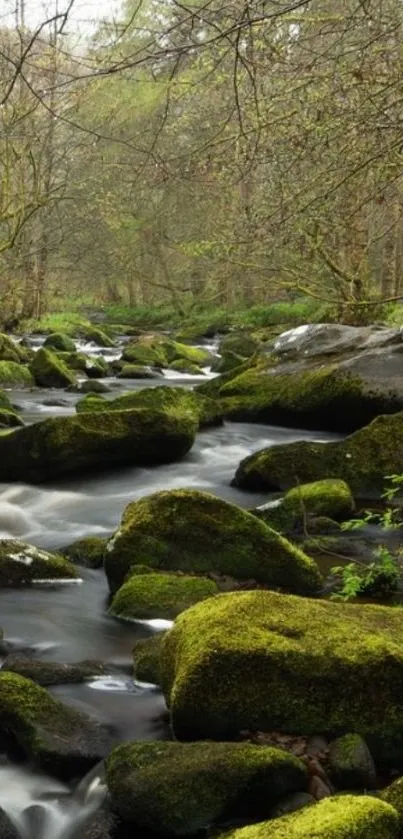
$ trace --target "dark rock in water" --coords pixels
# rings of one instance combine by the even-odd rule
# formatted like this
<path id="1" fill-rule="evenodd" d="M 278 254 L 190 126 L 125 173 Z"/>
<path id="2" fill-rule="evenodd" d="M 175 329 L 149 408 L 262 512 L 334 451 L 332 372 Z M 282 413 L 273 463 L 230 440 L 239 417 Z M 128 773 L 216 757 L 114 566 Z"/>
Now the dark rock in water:
<path id="1" fill-rule="evenodd" d="M 16 673 L 27 678 L 44 687 L 61 684 L 75 684 L 84 682 L 96 676 L 104 675 L 108 671 L 103 663 L 99 661 L 83 661 L 69 664 L 44 660 L 40 660 L 15 653 L 7 656 L 2 666 L 2 671 Z"/>
<path id="2" fill-rule="evenodd" d="M 160 671 L 160 656 L 163 639 L 166 633 L 164 632 L 159 632 L 148 638 L 138 640 L 134 645 L 133 649 L 134 665 L 134 676 L 137 681 L 158 685 L 160 685 L 161 678 Z"/>
<path id="3" fill-rule="evenodd" d="M 355 790 L 376 789 L 377 776 L 375 764 L 365 740 L 357 734 L 348 734 L 331 742 L 329 754 L 329 768 L 331 779 L 339 790 Z"/>
<path id="4" fill-rule="evenodd" d="M 50 399 L 43 400 L 42 405 L 46 407 L 70 407 L 70 403 L 68 400 L 60 398 L 48 398 Z"/>
<path id="5" fill-rule="evenodd" d="M 133 364 L 124 364 L 121 368 L 117 374 L 117 378 L 122 379 L 151 379 L 160 378 L 161 374 L 157 370 L 150 367 Z"/>
<path id="6" fill-rule="evenodd" d="M 342 440 L 328 443 L 299 442 L 280 445 L 258 451 L 241 461 L 234 478 L 233 485 L 252 491 L 261 490 L 276 491 L 329 477 L 342 479 L 349 485 L 354 495 L 358 496 L 383 489 L 386 475 L 403 472 L 403 412 L 388 416 L 380 416 L 369 425 Z"/>
<path id="7" fill-rule="evenodd" d="M 46 337 L 43 347 L 50 348 L 50 349 L 69 353 L 76 352 L 76 346 L 74 341 L 68 336 L 62 333 L 53 333 Z"/>
<path id="8" fill-rule="evenodd" d="M 61 556 L 46 551 L 18 540 L 2 539 L 0 543 L 0 587 L 28 585 L 36 580 L 75 580 L 78 576 L 76 568 L 67 560 Z"/>
<path id="9" fill-rule="evenodd" d="M 288 793 L 305 790 L 307 782 L 306 769 L 301 761 L 286 751 L 269 747 L 265 748 L 246 743 L 220 743 L 208 742 L 190 743 L 168 742 L 147 742 L 143 743 L 125 743 L 115 748 L 106 761 L 106 775 L 112 806 L 124 821 L 143 831 L 151 831 L 170 836 L 193 834 L 213 825 L 244 817 L 255 819 L 267 817 L 278 800 Z"/>
<path id="10" fill-rule="evenodd" d="M 274 587 L 282 587 L 306 594 L 317 593 L 323 584 L 316 564 L 283 537 L 252 515 L 238 507 L 207 493 L 191 490 L 172 490 L 152 494 L 129 504 L 123 514 L 121 525 L 107 547 L 104 565 L 111 591 L 115 592 L 123 583 L 127 573 L 138 561 L 160 571 L 178 571 L 202 574 L 214 572 L 243 580 L 253 579 Z"/>
<path id="11" fill-rule="evenodd" d="M 316 800 L 313 796 L 306 792 L 296 792 L 281 799 L 273 809 L 271 813 L 271 818 L 277 818 L 297 811 L 316 803 Z"/>
<path id="12" fill-rule="evenodd" d="M 148 465 L 171 462 L 184 456 L 193 444 L 197 427 L 197 419 L 185 412 L 141 408 L 122 411 L 106 411 L 102 414 L 84 413 L 76 416 L 51 418 L 27 427 L 0 435 L 0 481 L 20 481 L 36 483 L 65 474 L 78 473 L 94 469 L 114 468 L 119 465 Z"/>
<path id="13" fill-rule="evenodd" d="M 119 830 L 119 821 L 116 815 L 111 810 L 110 806 L 107 801 L 96 813 L 91 816 L 85 824 L 81 826 L 79 839 L 120 839 L 121 834 Z"/>
<path id="14" fill-rule="evenodd" d="M 107 755 L 111 747 L 111 736 L 105 727 L 85 714 L 65 705 L 52 696 L 48 691 L 30 680 L 11 672 L 0 672 L 0 734 L 11 735 L 25 755 L 44 771 L 63 779 L 73 778 L 84 774 Z"/>
<path id="15" fill-rule="evenodd" d="M 89 381 L 82 382 L 78 389 L 80 393 L 86 394 L 89 393 L 106 393 L 110 390 L 107 385 L 101 382 L 96 379 L 93 379 Z"/>
<path id="16" fill-rule="evenodd" d="M 0 839 L 21 839 L 21 835 L 8 816 L 0 807 Z"/>
<path id="17" fill-rule="evenodd" d="M 108 540 L 93 536 L 89 536 L 78 540 L 64 548 L 60 549 L 60 553 L 75 563 L 91 568 L 100 568 L 103 564 L 105 551 Z"/>

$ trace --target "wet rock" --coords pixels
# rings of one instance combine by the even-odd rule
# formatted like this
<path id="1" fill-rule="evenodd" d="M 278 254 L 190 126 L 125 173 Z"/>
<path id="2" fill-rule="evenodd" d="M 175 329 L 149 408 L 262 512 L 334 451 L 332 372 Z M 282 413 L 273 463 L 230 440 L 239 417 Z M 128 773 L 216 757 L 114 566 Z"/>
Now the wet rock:
<path id="1" fill-rule="evenodd" d="M 306 792 L 296 792 L 281 799 L 272 811 L 271 818 L 278 818 L 287 814 L 293 813 L 311 805 L 316 803 L 315 798 L 310 794 Z"/>
<path id="2" fill-rule="evenodd" d="M 28 585 L 36 580 L 53 580 L 74 579 L 78 577 L 77 571 L 72 564 L 61 556 L 53 554 L 18 540 L 0 540 L 0 587 Z"/>
<path id="3" fill-rule="evenodd" d="M 76 379 L 73 373 L 55 353 L 45 348 L 41 348 L 36 354 L 29 368 L 36 384 L 42 387 L 57 388 L 63 388 L 75 383 Z"/>
<path id="4" fill-rule="evenodd" d="M 33 387 L 35 383 L 30 371 L 28 367 L 20 363 L 9 361 L 0 361 L 0 386 L 8 387 L 29 388 Z"/>
<path id="5" fill-rule="evenodd" d="M 134 645 L 133 649 L 134 665 L 134 676 L 137 681 L 143 682 L 151 684 L 160 685 L 161 678 L 160 673 L 160 655 L 162 647 L 162 642 L 166 632 L 159 632 L 150 637 L 137 641 Z"/>
<path id="6" fill-rule="evenodd" d="M 315 800 L 319 801 L 323 799 L 331 796 L 331 791 L 328 785 L 324 781 L 323 779 L 316 775 L 310 778 L 308 789 L 310 794 Z"/>
<path id="7" fill-rule="evenodd" d="M 380 416 L 367 426 L 342 440 L 328 443 L 299 442 L 280 445 L 258 451 L 241 461 L 232 484 L 243 489 L 254 490 L 282 490 L 331 475 L 346 482 L 356 496 L 383 489 L 386 475 L 403 472 L 403 412 L 389 416 Z"/>
<path id="8" fill-rule="evenodd" d="M 92 413 L 83 413 L 77 416 L 51 418 L 27 427 L 10 432 L 0 437 L 0 480 L 7 481 L 19 480 L 36 483 L 65 474 L 79 473 L 93 469 L 114 468 L 118 465 L 147 465 L 171 462 L 185 455 L 193 444 L 197 425 L 196 421 L 190 414 L 165 410 L 154 410 L 145 408 L 122 411 L 107 411 L 100 415 Z"/>
<path id="9" fill-rule="evenodd" d="M 170 363 L 169 369 L 173 370 L 177 372 L 197 376 L 204 375 L 203 369 L 198 365 L 194 363 L 187 359 L 179 358 Z"/>
<path id="10" fill-rule="evenodd" d="M 80 829 L 80 839 L 120 839 L 121 834 L 119 831 L 119 822 L 116 816 L 111 810 L 107 801 L 95 814 L 94 813 Z"/>
<path id="11" fill-rule="evenodd" d="M 101 382 L 96 379 L 91 380 L 82 382 L 79 388 L 79 392 L 85 394 L 90 393 L 94 393 L 101 394 L 109 392 L 108 386 Z"/>
<path id="12" fill-rule="evenodd" d="M 335 479 L 326 479 L 319 481 L 300 485 L 288 491 L 282 498 L 275 502 L 270 502 L 256 509 L 255 514 L 270 526 L 277 530 L 290 533 L 299 529 L 310 530 L 309 525 L 310 519 L 325 516 L 341 521 L 351 516 L 354 509 L 354 500 L 350 488 L 344 481 Z"/>
<path id="13" fill-rule="evenodd" d="M 124 364 L 121 368 L 117 374 L 117 378 L 122 379 L 151 379 L 160 378 L 160 374 L 157 370 L 150 367 L 133 364 Z"/>
<path id="14" fill-rule="evenodd" d="M 7 427 L 11 428 L 24 426 L 24 422 L 22 418 L 18 414 L 13 411 L 8 410 L 0 407 L 0 427 Z"/>
<path id="15" fill-rule="evenodd" d="M 234 737 L 244 730 L 273 731 L 290 731 L 297 735 L 325 735 L 330 731 L 355 731 L 362 736 L 372 738 L 369 747 L 376 760 L 382 754 L 389 757 L 391 747 L 396 758 L 403 763 L 403 707 L 401 701 L 401 673 L 403 679 L 403 647 L 399 609 L 315 600 L 260 590 L 219 595 L 196 605 L 179 616 L 163 640 L 160 659 L 162 687 L 170 710 L 174 734 L 181 739 L 211 738 L 220 739 Z"/>
<path id="16" fill-rule="evenodd" d="M 344 790 L 376 789 L 377 776 L 375 764 L 365 740 L 357 734 L 348 734 L 331 742 L 329 754 L 329 770 L 333 781 L 338 788 Z"/>
<path id="17" fill-rule="evenodd" d="M 0 839 L 21 839 L 21 835 L 10 819 L 8 815 L 0 807 Z"/>
<path id="18" fill-rule="evenodd" d="M 385 789 L 381 792 L 380 797 L 386 802 L 394 808 L 398 815 L 399 819 L 400 830 L 399 837 L 401 836 L 403 829 L 403 777 L 397 778 L 397 779 Z"/>
<path id="19" fill-rule="evenodd" d="M 338 797 L 327 798 L 315 805 L 286 816 L 267 822 L 262 822 L 231 831 L 227 835 L 228 839 L 354 839 L 397 839 L 398 821 L 396 811 L 384 802 L 371 797 L 345 795 Z"/>
<path id="20" fill-rule="evenodd" d="M 0 361 L 10 362 L 14 362 L 18 364 L 27 362 L 29 359 L 29 353 L 25 347 L 15 342 L 11 337 L 4 333 L 0 333 Z"/>
<path id="21" fill-rule="evenodd" d="M 237 507 L 210 494 L 193 490 L 170 490 L 142 498 L 128 505 L 123 515 L 121 525 L 107 547 L 104 565 L 111 591 L 115 592 L 122 584 L 130 568 L 140 563 L 162 571 L 179 571 L 203 574 L 215 572 L 239 579 L 252 579 L 270 586 L 314 594 L 323 585 L 317 566 L 293 545 L 254 516 Z"/>
<path id="22" fill-rule="evenodd" d="M 95 676 L 103 675 L 108 671 L 103 663 L 98 661 L 85 661 L 69 664 L 45 660 L 40 660 L 15 653 L 7 656 L 2 666 L 2 671 L 16 673 L 35 682 L 36 684 L 46 687 L 61 684 L 78 684 L 89 680 Z"/>
<path id="23" fill-rule="evenodd" d="M 357 327 L 340 324 L 307 324 L 287 331 L 276 338 L 273 349 L 279 358 L 292 360 L 301 358 L 324 357 L 340 357 L 378 348 L 390 347 L 403 344 L 403 333 L 401 329 L 388 328 L 373 326 Z"/>
<path id="24" fill-rule="evenodd" d="M 165 368 L 170 366 L 174 362 L 181 359 L 200 366 L 207 366 L 211 361 L 211 356 L 209 352 L 205 350 L 180 343 L 161 335 L 150 335 L 146 336 L 141 336 L 124 348 L 122 355 L 122 359 L 131 364 L 138 364 L 147 366 Z"/>
<path id="25" fill-rule="evenodd" d="M 116 345 L 114 341 L 103 331 L 93 326 L 80 330 L 83 340 L 97 345 L 104 348 L 114 348 Z"/>
<path id="26" fill-rule="evenodd" d="M 106 761 L 107 780 L 112 806 L 124 821 L 142 830 L 152 830 L 163 835 L 176 836 L 195 833 L 208 827 L 240 817 L 261 818 L 269 815 L 272 808 L 285 794 L 302 790 L 306 787 L 306 772 L 303 765 L 298 759 L 283 751 L 240 743 L 209 743 L 150 742 L 146 743 L 126 743 L 116 748 Z"/>
<path id="27" fill-rule="evenodd" d="M 219 355 L 224 356 L 228 353 L 233 353 L 244 360 L 244 359 L 249 358 L 259 351 L 261 345 L 259 341 L 246 333 L 240 332 L 242 333 L 230 333 L 222 338 L 219 344 L 218 351 Z"/>
<path id="28" fill-rule="evenodd" d="M 89 568 L 99 568 L 103 566 L 105 551 L 107 543 L 107 539 L 103 539 L 99 537 L 89 536 L 78 540 L 65 547 L 60 550 L 61 554 L 69 559 L 70 561 Z"/>
<path id="29" fill-rule="evenodd" d="M 89 769 L 106 756 L 110 749 L 111 743 L 110 735 L 103 726 L 83 713 L 65 705 L 56 699 L 46 690 L 28 679 L 11 672 L 0 672 L 0 732 L 12 735 L 18 745 L 29 759 L 46 772 L 63 779 L 75 777 L 86 773 Z"/>
<path id="30" fill-rule="evenodd" d="M 213 580 L 202 577 L 171 573 L 137 573 L 134 566 L 134 573 L 128 578 L 118 590 L 113 599 L 109 611 L 109 615 L 123 619 L 130 620 L 141 619 L 145 620 L 154 618 L 173 619 L 183 611 L 198 602 L 218 593 L 218 587 Z"/>

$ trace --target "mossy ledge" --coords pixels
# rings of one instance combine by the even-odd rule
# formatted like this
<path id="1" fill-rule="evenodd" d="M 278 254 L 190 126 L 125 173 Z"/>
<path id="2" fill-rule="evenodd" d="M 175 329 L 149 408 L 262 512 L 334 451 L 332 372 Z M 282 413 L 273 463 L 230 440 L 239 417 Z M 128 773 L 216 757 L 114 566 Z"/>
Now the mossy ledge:
<path id="1" fill-rule="evenodd" d="M 276 490 L 284 490 L 290 487 L 326 478 L 337 478 L 345 481 L 355 495 L 382 490 L 384 483 L 385 475 L 403 472 L 403 411 L 389 416 L 380 416 L 367 426 L 342 440 L 328 443 L 299 442 L 281 445 L 261 450 L 247 457 L 240 463 L 233 481 L 234 486 L 253 491 Z"/>
<path id="2" fill-rule="evenodd" d="M 180 739 L 227 739 L 235 737 L 243 730 L 280 730 L 302 735 L 319 734 L 334 736 L 355 732 L 371 739 L 370 751 L 388 748 L 391 742 L 398 759 L 403 761 L 403 641 L 401 609 L 366 605 L 355 605 L 303 598 L 261 590 L 223 594 L 196 605 L 179 616 L 163 641 L 160 661 L 162 686 L 171 714 L 174 733 Z"/>
<path id="3" fill-rule="evenodd" d="M 244 827 L 224 834 L 223 839 L 398 839 L 398 824 L 397 815 L 393 807 L 373 797 L 344 795 L 325 799 L 313 806 L 281 818 Z"/>
<path id="4" fill-rule="evenodd" d="M 78 473 L 89 470 L 113 468 L 119 465 L 147 465 L 171 462 L 184 456 L 193 444 L 197 425 L 193 416 L 173 411 L 157 411 L 149 409 L 133 409 L 129 411 L 111 411 L 101 414 L 84 413 L 76 416 L 51 418 L 35 424 L 0 435 L 0 481 L 25 481 L 36 483 L 65 474 Z"/>
<path id="5" fill-rule="evenodd" d="M 125 822 L 142 830 L 151 831 L 167 836 L 191 835 L 208 827 L 241 817 L 258 818 L 268 816 L 271 809 L 283 795 L 306 788 L 307 780 L 305 767 L 296 757 L 282 750 L 245 743 L 213 743 L 146 742 L 122 744 L 113 751 L 106 761 L 106 775 L 112 806 Z"/>
<path id="6" fill-rule="evenodd" d="M 141 564 L 164 571 L 179 571 L 203 574 L 214 572 L 242 579 L 253 579 L 273 587 L 282 587 L 303 594 L 316 594 L 322 586 L 320 573 L 315 563 L 296 547 L 251 514 L 208 493 L 185 489 L 155 493 L 131 503 L 125 509 L 120 527 L 108 545 L 105 557 L 105 569 L 111 591 L 115 592 L 122 584 L 130 567 Z"/>

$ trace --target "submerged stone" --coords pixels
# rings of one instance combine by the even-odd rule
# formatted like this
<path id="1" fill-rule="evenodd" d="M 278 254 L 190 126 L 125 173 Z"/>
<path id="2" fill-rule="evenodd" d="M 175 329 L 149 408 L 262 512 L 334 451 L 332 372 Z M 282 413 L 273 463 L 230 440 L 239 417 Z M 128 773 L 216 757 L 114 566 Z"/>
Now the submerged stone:
<path id="1" fill-rule="evenodd" d="M 203 574 L 214 572 L 245 580 L 253 580 L 305 594 L 318 592 L 322 583 L 319 571 L 315 563 L 296 547 L 251 514 L 210 494 L 193 490 L 172 490 L 156 493 L 133 502 L 126 507 L 120 527 L 108 545 L 105 557 L 105 569 L 112 593 L 121 586 L 129 569 L 137 564 L 144 564 L 162 571 L 179 571 Z"/>
<path id="2" fill-rule="evenodd" d="M 149 742 L 145 743 L 126 743 L 117 747 L 108 758 L 106 764 L 106 777 L 113 807 L 125 822 L 142 831 L 152 831 L 165 836 L 177 836 L 190 835 L 215 825 L 239 818 L 257 818 L 267 816 L 275 803 L 287 793 L 305 789 L 307 782 L 305 766 L 296 758 L 283 750 L 244 743 L 210 743 Z"/>

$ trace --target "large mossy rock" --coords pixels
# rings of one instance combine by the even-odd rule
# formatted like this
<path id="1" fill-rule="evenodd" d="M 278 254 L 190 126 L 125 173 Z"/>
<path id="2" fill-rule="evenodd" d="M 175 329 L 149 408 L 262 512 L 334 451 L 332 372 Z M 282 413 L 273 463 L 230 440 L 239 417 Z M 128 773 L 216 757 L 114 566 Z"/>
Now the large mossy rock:
<path id="1" fill-rule="evenodd" d="M 4 539 L 0 541 L 0 587 L 28 585 L 34 581 L 43 580 L 70 580 L 78 577 L 77 571 L 72 564 L 61 556 L 53 554 L 18 540 Z"/>
<path id="2" fill-rule="evenodd" d="M 403 411 L 394 415 L 378 417 L 369 425 L 342 440 L 328 443 L 298 442 L 263 449 L 245 458 L 238 467 L 233 483 L 237 487 L 254 491 L 270 490 L 284 490 L 297 485 L 320 480 L 324 477 L 344 480 L 355 495 L 382 489 L 386 475 L 403 472 Z"/>
<path id="3" fill-rule="evenodd" d="M 181 387 L 162 386 L 147 388 L 126 393 L 112 400 L 107 400 L 89 395 L 76 403 L 76 412 L 80 413 L 129 410 L 135 408 L 149 408 L 155 410 L 175 410 L 194 417 L 200 429 L 222 423 L 222 417 L 219 404 L 214 400 Z"/>
<path id="4" fill-rule="evenodd" d="M 381 792 L 381 799 L 391 805 L 397 812 L 399 819 L 400 831 L 398 835 L 400 839 L 403 834 L 403 777 L 400 777 Z"/>
<path id="5" fill-rule="evenodd" d="M 11 361 L 0 361 L 0 387 L 4 387 L 9 388 L 13 387 L 24 388 L 32 388 L 35 384 L 34 379 L 28 367 L 23 365 L 23 364 Z"/>
<path id="6" fill-rule="evenodd" d="M 0 361 L 11 361 L 17 363 L 17 364 L 26 362 L 29 357 L 29 353 L 27 349 L 18 344 L 6 334 L 0 332 Z"/>
<path id="7" fill-rule="evenodd" d="M 105 559 L 105 569 L 112 592 L 121 586 L 130 568 L 136 565 L 145 565 L 161 570 L 203 573 L 214 572 L 245 580 L 251 579 L 272 586 L 307 594 L 317 593 L 321 586 L 321 578 L 316 564 L 301 551 L 250 513 L 207 493 L 191 490 L 173 490 L 154 493 L 126 506 L 119 529 L 108 544 Z"/>
<path id="8" fill-rule="evenodd" d="M 76 353 L 76 347 L 75 343 L 69 336 L 62 333 L 53 333 L 46 337 L 44 344 L 44 347 L 54 350 L 69 353 Z"/>
<path id="9" fill-rule="evenodd" d="M 246 333 L 229 333 L 221 339 L 218 350 L 218 353 L 223 356 L 229 353 L 233 353 L 244 359 L 252 357 L 260 348 L 260 342 Z"/>
<path id="10" fill-rule="evenodd" d="M 110 615 L 127 620 L 161 618 L 166 619 L 173 619 L 183 611 L 198 602 L 218 593 L 217 585 L 213 580 L 196 576 L 158 573 L 134 573 L 124 582 L 115 595 L 109 610 Z"/>
<path id="11" fill-rule="evenodd" d="M 137 681 L 158 685 L 160 685 L 161 678 L 160 673 L 160 657 L 162 642 L 166 632 L 157 632 L 152 636 L 136 641 L 133 648 L 134 668 L 134 676 Z"/>
<path id="12" fill-rule="evenodd" d="M 0 406 L 0 426 L 4 428 L 14 428 L 24 426 L 24 422 L 20 416 L 16 412 L 5 409 Z"/>
<path id="13" fill-rule="evenodd" d="M 30 371 L 35 380 L 36 384 L 42 387 L 57 388 L 63 388 L 76 383 L 76 378 L 74 374 L 55 353 L 45 348 L 41 348 L 36 354 L 30 365 Z"/>
<path id="14" fill-rule="evenodd" d="M 173 411 L 154 411 L 150 409 L 135 409 L 128 411 L 110 411 L 102 414 L 84 413 L 76 416 L 51 418 L 21 429 L 4 433 L 0 437 L 0 481 L 24 481 L 36 483 L 64 474 L 79 473 L 92 469 L 114 468 L 118 465 L 148 465 L 173 462 L 186 454 L 193 444 L 197 426 L 193 416 Z"/>
<path id="15" fill-rule="evenodd" d="M 225 839 L 398 839 L 398 817 L 393 807 L 378 799 L 367 796 L 358 796 L 344 795 L 339 797 L 327 798 L 315 805 L 287 816 L 237 829 L 225 834 Z"/>
<path id="16" fill-rule="evenodd" d="M 169 367 L 172 363 L 180 359 L 184 360 L 199 366 L 205 366 L 211 362 L 211 355 L 207 350 L 191 347 L 163 336 L 152 335 L 150 336 L 141 336 L 124 348 L 122 355 L 122 359 L 132 364 L 148 365 L 163 368 Z"/>
<path id="17" fill-rule="evenodd" d="M 83 340 L 97 345 L 104 348 L 114 348 L 116 345 L 114 341 L 102 330 L 92 325 L 84 329 L 80 330 Z"/>
<path id="18" fill-rule="evenodd" d="M 328 770 L 332 781 L 338 790 L 361 790 L 376 789 L 377 781 L 376 768 L 372 756 L 364 739 L 356 734 L 348 734 L 333 741 L 330 745 L 328 763 Z"/>
<path id="19" fill-rule="evenodd" d="M 108 758 L 106 764 L 106 778 L 112 805 L 123 821 L 142 831 L 148 831 L 167 836 L 191 835 L 217 824 L 244 817 L 256 818 L 268 816 L 272 808 L 284 794 L 306 789 L 307 780 L 305 767 L 297 758 L 282 750 L 243 743 L 210 743 L 149 742 L 145 743 L 126 743 L 117 747 Z"/>
<path id="20" fill-rule="evenodd" d="M 303 598 L 266 591 L 225 593 L 196 605 L 179 616 L 163 641 L 160 664 L 163 690 L 170 709 L 174 733 L 180 739 L 214 738 L 227 740 L 245 730 L 282 731 L 303 735 L 358 733 L 367 738 L 372 753 L 380 755 L 392 747 L 399 760 L 403 760 L 403 638 L 401 609 L 367 605 L 362 606 Z"/>
<path id="21" fill-rule="evenodd" d="M 42 769 L 58 777 L 70 778 L 82 775 L 100 760 L 104 758 L 110 749 L 110 738 L 103 727 L 85 714 L 66 706 L 55 698 L 46 690 L 30 680 L 11 672 L 0 672 L 0 731 L 12 736 L 27 757 Z"/>
<path id="22" fill-rule="evenodd" d="M 354 500 L 350 488 L 344 481 L 337 479 L 326 479 L 300 485 L 290 490 L 278 501 L 268 503 L 256 509 L 255 514 L 270 526 L 283 532 L 291 533 L 304 527 L 309 529 L 309 523 L 312 518 L 316 520 L 323 517 L 336 521 L 341 521 L 349 517 L 354 510 Z"/>

